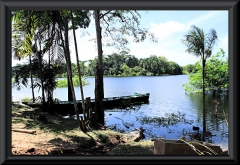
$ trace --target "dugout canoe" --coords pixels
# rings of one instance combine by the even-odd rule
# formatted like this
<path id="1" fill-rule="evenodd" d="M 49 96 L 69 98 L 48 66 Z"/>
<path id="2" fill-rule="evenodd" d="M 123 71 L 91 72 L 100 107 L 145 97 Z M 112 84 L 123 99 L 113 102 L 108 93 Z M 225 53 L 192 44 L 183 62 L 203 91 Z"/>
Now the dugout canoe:
<path id="1" fill-rule="evenodd" d="M 105 109 L 109 109 L 117 107 L 125 107 L 133 105 L 145 104 L 149 102 L 149 99 L 150 93 L 140 94 L 142 93 L 134 93 L 134 95 L 123 96 L 115 97 L 108 97 L 103 99 L 103 108 Z M 74 111 L 74 105 L 73 101 L 55 101 L 52 108 L 53 108 L 55 112 L 62 114 L 71 113 L 71 115 Z M 42 103 L 38 102 L 34 103 L 32 102 L 21 102 L 24 104 L 29 106 L 33 108 L 40 108 L 42 105 Z M 82 113 L 82 100 L 77 100 L 77 103 L 80 113 Z M 94 109 L 95 103 L 95 99 L 90 99 L 91 103 L 91 105 Z"/>

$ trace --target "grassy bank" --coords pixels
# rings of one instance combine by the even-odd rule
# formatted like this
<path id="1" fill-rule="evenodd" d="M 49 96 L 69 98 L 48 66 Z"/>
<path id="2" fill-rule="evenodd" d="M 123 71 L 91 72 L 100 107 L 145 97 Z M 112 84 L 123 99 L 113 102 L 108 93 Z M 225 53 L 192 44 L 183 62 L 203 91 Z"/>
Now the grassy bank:
<path id="1" fill-rule="evenodd" d="M 42 113 L 37 110 L 33 109 L 26 106 L 14 104 L 12 106 L 12 129 L 19 128 L 19 124 L 22 128 L 32 130 L 36 130 L 37 134 L 34 137 L 35 144 L 32 144 L 33 148 L 38 148 L 40 142 L 41 144 L 41 150 L 46 147 L 48 150 L 48 154 L 52 155 L 54 153 L 60 154 L 64 154 L 64 152 L 70 148 L 74 149 L 75 152 L 93 155 L 153 155 L 153 142 L 150 140 L 143 140 L 139 142 L 135 142 L 127 138 L 126 134 L 121 133 L 113 131 L 109 129 L 103 130 L 94 130 L 90 132 L 86 133 L 79 131 L 76 120 L 63 119 L 63 117 L 46 115 L 48 120 L 44 121 L 39 120 L 39 115 Z M 25 134 L 20 132 L 17 136 L 14 132 L 12 139 L 13 143 L 20 138 L 19 136 Z M 22 153 L 15 148 L 13 153 L 17 154 Z M 24 144 L 24 139 L 19 143 L 21 144 L 15 143 L 20 146 Z M 20 147 L 21 151 L 25 150 Z M 63 151 L 60 153 L 59 148 Z M 29 149 L 29 142 L 27 144 Z M 18 137 L 14 138 L 14 135 Z"/>
<path id="2" fill-rule="evenodd" d="M 67 79 L 68 78 L 66 78 L 62 80 L 58 80 L 57 83 L 57 87 L 60 88 L 67 87 L 68 86 Z M 79 77 L 77 76 L 75 76 L 71 79 L 73 80 L 73 84 L 75 87 L 80 86 Z M 82 78 L 81 80 L 82 82 L 83 87 L 85 85 L 89 85 L 89 82 L 84 78 Z"/>

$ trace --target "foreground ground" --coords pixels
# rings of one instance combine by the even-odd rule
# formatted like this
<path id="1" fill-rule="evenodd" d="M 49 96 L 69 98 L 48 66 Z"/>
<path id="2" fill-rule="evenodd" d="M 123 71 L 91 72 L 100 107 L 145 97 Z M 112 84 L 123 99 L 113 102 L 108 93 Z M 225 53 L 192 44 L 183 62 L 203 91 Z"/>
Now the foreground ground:
<path id="1" fill-rule="evenodd" d="M 124 134 L 117 132 L 109 130 L 94 130 L 85 134 L 77 129 L 77 122 L 74 120 L 64 119 L 61 117 L 53 115 L 47 115 L 47 121 L 42 121 L 38 118 L 41 112 L 23 105 L 13 104 L 12 109 L 12 130 L 23 129 L 28 131 L 32 130 L 36 132 L 32 134 L 28 133 L 12 131 L 12 155 L 153 155 L 153 142 L 150 140 L 145 140 L 138 142 L 132 141 L 128 134 Z"/>

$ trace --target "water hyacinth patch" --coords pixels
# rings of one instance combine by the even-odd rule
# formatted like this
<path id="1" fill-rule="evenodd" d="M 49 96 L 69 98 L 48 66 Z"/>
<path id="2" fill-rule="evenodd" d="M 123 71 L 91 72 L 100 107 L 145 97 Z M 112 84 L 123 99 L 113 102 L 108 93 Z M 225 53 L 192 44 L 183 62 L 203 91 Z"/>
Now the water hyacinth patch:
<path id="1" fill-rule="evenodd" d="M 182 113 L 178 111 L 177 114 L 173 113 L 167 113 L 166 112 L 165 117 L 145 117 L 147 116 L 137 118 L 138 121 L 142 124 L 151 124 L 159 126 L 166 126 L 164 127 L 170 126 L 174 126 L 178 124 L 179 123 L 191 124 L 195 121 L 186 119 L 186 114 L 184 113 Z"/>

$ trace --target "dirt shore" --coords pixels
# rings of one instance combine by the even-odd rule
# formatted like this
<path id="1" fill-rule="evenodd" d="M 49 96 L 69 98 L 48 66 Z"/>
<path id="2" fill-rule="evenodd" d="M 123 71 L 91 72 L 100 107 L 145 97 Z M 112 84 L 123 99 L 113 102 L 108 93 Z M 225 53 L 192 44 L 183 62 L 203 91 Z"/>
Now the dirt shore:
<path id="1" fill-rule="evenodd" d="M 77 129 L 77 122 L 73 120 L 65 119 L 55 115 L 46 115 L 47 122 L 40 121 L 39 116 L 43 112 L 20 105 L 14 105 L 12 108 L 12 130 L 21 129 L 28 131 L 33 130 L 35 133 L 18 132 L 12 131 L 12 155 L 107 155 L 113 155 L 130 154 L 135 155 L 139 154 L 148 155 L 153 155 L 153 144 L 150 140 L 146 141 L 136 142 L 128 141 L 124 135 L 124 134 L 117 132 L 109 130 L 94 130 L 85 134 Z"/>

